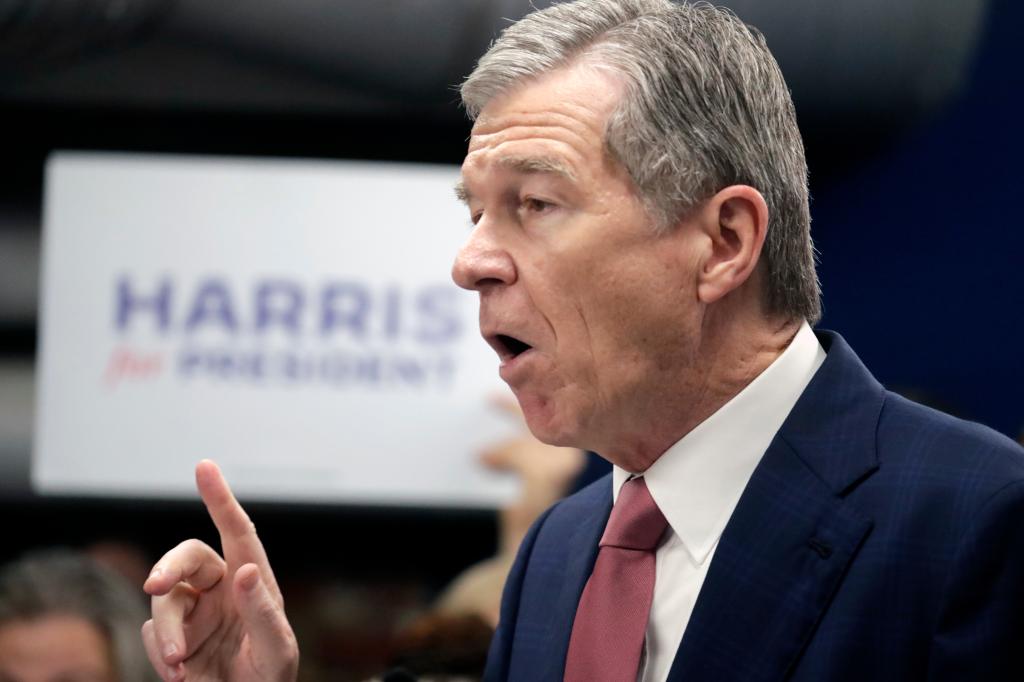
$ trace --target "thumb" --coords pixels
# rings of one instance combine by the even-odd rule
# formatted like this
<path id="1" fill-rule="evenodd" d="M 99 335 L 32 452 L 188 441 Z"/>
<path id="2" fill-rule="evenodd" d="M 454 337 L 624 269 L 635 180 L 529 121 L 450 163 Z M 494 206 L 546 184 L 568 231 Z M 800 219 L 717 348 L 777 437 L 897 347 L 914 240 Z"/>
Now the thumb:
<path id="1" fill-rule="evenodd" d="M 299 652 L 294 634 L 279 602 L 275 600 L 260 575 L 259 568 L 254 564 L 250 563 L 242 566 L 235 572 L 233 590 L 238 611 L 250 641 L 250 655 L 252 666 L 262 680 L 284 681 L 294 680 L 297 674 Z"/>

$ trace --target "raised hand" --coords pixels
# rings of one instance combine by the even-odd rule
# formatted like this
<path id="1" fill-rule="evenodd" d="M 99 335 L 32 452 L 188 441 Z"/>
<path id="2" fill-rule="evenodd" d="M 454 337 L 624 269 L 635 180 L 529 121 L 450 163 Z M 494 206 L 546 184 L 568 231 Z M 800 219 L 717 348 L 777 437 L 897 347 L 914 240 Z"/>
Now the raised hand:
<path id="1" fill-rule="evenodd" d="M 491 402 L 496 409 L 509 415 L 522 426 L 522 435 L 490 447 L 480 455 L 482 462 L 492 469 L 513 472 L 520 478 L 522 486 L 519 498 L 501 510 L 501 534 L 499 551 L 514 556 L 523 537 L 535 519 L 549 507 L 568 493 L 571 485 L 586 463 L 586 453 L 576 448 L 558 447 L 542 443 L 529 433 L 520 408 L 515 399 L 502 394 L 492 397 Z"/>
<path id="2" fill-rule="evenodd" d="M 143 588 L 152 596 L 152 619 L 143 624 L 142 635 L 148 655 L 157 673 L 166 681 L 290 682 L 296 679 L 299 655 L 296 640 L 284 612 L 283 601 L 264 549 L 247 514 L 234 497 L 217 465 L 206 459 L 196 466 L 196 482 L 200 495 L 220 535 L 223 557 L 204 543 L 194 539 L 183 542 L 159 559 Z"/>

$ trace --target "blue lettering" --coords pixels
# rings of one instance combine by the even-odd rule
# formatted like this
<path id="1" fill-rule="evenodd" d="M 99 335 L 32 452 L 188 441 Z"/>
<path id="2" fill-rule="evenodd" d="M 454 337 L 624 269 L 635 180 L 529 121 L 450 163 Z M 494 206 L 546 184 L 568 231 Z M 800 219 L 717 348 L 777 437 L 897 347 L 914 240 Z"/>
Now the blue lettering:
<path id="1" fill-rule="evenodd" d="M 260 333 L 275 325 L 294 336 L 298 336 L 301 331 L 301 316 L 304 302 L 302 289 L 293 282 L 282 280 L 269 280 L 260 282 L 256 289 L 255 298 L 256 317 L 255 322 L 255 330 Z"/>
<path id="2" fill-rule="evenodd" d="M 395 362 L 394 367 L 395 373 L 401 382 L 413 385 L 422 385 L 426 379 L 426 368 L 414 358 L 398 358 Z"/>
<path id="3" fill-rule="evenodd" d="M 232 304 L 230 293 L 225 283 L 214 278 L 206 281 L 201 285 L 194 298 L 191 310 L 186 321 L 185 328 L 187 332 L 191 332 L 201 325 L 215 324 L 226 331 L 234 334 L 237 330 L 237 321 Z"/>
<path id="4" fill-rule="evenodd" d="M 336 329 L 348 330 L 353 336 L 361 340 L 365 339 L 367 332 L 367 317 L 370 307 L 369 294 L 365 288 L 355 283 L 336 283 L 326 286 L 322 294 L 322 302 L 320 331 L 322 335 L 326 336 Z"/>
<path id="5" fill-rule="evenodd" d="M 448 286 L 435 286 L 422 291 L 417 299 L 417 308 L 420 314 L 420 325 L 416 333 L 416 338 L 421 342 L 431 344 L 439 344 L 453 340 L 460 332 L 460 320 L 456 309 L 455 290 Z"/>
<path id="6" fill-rule="evenodd" d="M 191 351 L 185 351 L 180 354 L 178 364 L 180 374 L 186 377 L 190 376 L 200 368 L 202 364 L 202 357 L 197 352 Z"/>
<path id="7" fill-rule="evenodd" d="M 115 316 L 117 331 L 124 332 L 128 325 L 129 320 L 139 312 L 150 312 L 155 315 L 156 327 L 161 333 L 166 332 L 170 322 L 170 311 L 172 291 L 172 286 L 170 280 L 166 278 L 160 279 L 155 293 L 147 296 L 134 291 L 127 276 L 122 276 L 117 280 L 115 296 Z"/>
<path id="8" fill-rule="evenodd" d="M 390 340 L 395 340 L 399 338 L 401 331 L 401 301 L 402 303 L 401 291 L 397 286 L 393 286 L 386 289 L 384 296 L 384 337 Z"/>
<path id="9" fill-rule="evenodd" d="M 356 376 L 361 380 L 367 383 L 376 384 L 381 382 L 381 376 L 380 357 L 372 356 L 361 357 L 356 359 Z"/>

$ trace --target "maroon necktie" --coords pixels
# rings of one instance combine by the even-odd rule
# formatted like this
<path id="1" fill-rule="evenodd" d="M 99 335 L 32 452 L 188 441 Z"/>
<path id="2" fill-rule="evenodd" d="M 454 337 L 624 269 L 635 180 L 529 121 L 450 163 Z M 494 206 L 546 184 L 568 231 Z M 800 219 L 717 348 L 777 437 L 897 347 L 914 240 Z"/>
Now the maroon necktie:
<path id="1" fill-rule="evenodd" d="M 642 478 L 634 478 L 623 484 L 606 526 L 595 565 L 579 603 L 570 640 L 564 678 L 565 682 L 636 682 L 655 583 L 655 549 L 667 525 L 667 521 L 657 507 Z"/>

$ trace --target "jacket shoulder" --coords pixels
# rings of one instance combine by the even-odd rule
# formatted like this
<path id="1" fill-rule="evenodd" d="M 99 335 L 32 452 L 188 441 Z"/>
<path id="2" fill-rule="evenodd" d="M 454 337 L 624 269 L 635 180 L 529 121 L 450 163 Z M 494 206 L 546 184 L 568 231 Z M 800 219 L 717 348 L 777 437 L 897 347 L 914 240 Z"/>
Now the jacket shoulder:
<path id="1" fill-rule="evenodd" d="M 970 484 L 978 488 L 978 493 L 993 492 L 1003 485 L 1024 480 L 1024 448 L 1003 435 L 983 425 L 957 418 L 911 401 L 895 393 L 886 392 L 877 430 L 877 447 L 881 464 L 919 466 L 935 481 L 946 479 L 959 486 Z"/>
<path id="2" fill-rule="evenodd" d="M 606 506 L 610 510 L 612 497 L 611 492 L 611 485 L 612 475 L 609 473 L 555 504 L 547 518 L 546 524 L 560 525 L 564 523 L 571 523 L 580 518 L 588 518 Z"/>

